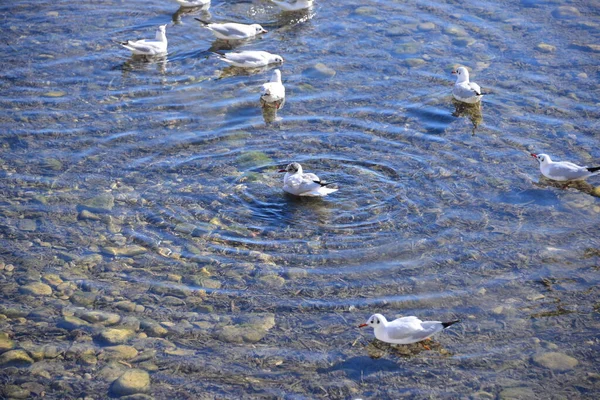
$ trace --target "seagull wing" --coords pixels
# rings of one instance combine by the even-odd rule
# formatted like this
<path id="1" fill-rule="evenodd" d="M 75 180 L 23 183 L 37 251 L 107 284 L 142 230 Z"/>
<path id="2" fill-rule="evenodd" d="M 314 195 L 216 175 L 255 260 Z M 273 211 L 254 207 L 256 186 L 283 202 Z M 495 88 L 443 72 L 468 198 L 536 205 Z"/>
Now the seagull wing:
<path id="1" fill-rule="evenodd" d="M 559 162 L 548 165 L 545 175 L 551 179 L 558 180 L 574 180 L 581 179 L 588 176 L 591 173 L 585 168 L 569 162 Z"/>

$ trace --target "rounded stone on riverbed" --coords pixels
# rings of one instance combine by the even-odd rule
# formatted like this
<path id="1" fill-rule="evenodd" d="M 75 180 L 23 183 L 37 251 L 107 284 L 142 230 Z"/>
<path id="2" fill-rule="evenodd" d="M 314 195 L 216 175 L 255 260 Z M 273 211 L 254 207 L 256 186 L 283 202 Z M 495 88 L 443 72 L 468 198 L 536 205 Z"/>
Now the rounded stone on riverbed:
<path id="1" fill-rule="evenodd" d="M 125 343 L 131 339 L 135 336 L 135 332 L 129 329 L 109 328 L 102 331 L 97 337 L 102 341 L 112 345 L 116 345 Z"/>
<path id="2" fill-rule="evenodd" d="M 431 31 L 435 29 L 436 29 L 436 25 L 434 23 L 430 22 L 426 22 L 419 24 L 417 27 L 419 31 Z"/>
<path id="3" fill-rule="evenodd" d="M 540 44 L 536 45 L 536 50 L 541 51 L 539 52 L 550 53 L 556 51 L 556 47 L 552 45 L 544 43 L 538 43 Z"/>
<path id="4" fill-rule="evenodd" d="M 26 294 L 37 296 L 50 296 L 52 293 L 52 288 L 48 285 L 41 282 L 35 282 L 24 285 L 20 289 L 21 293 Z"/>
<path id="5" fill-rule="evenodd" d="M 572 19 L 580 17 L 581 15 L 580 11 L 575 7 L 571 6 L 559 6 L 559 7 L 554 10 L 553 10 L 552 14 L 554 18 L 561 19 Z"/>
<path id="6" fill-rule="evenodd" d="M 123 360 L 130 360 L 138 355 L 138 351 L 134 347 L 125 345 L 117 345 L 104 348 L 102 352 L 99 356 L 99 359 L 104 360 L 112 360 L 116 361 Z"/>
<path id="7" fill-rule="evenodd" d="M 29 398 L 31 394 L 29 390 L 23 388 L 17 385 L 11 385 L 13 384 L 5 386 L 2 392 L 2 394 L 7 397 L 5 398 L 14 399 L 25 399 Z"/>
<path id="8" fill-rule="evenodd" d="M 12 349 L 15 347 L 15 343 L 10 338 L 8 334 L 4 332 L 0 332 L 0 353 L 2 353 Z"/>
<path id="9" fill-rule="evenodd" d="M 119 378 L 115 380 L 111 386 L 110 391 L 111 394 L 119 397 L 129 395 L 148 392 L 150 388 L 150 377 L 147 371 L 139 369 L 132 369 L 124 372 Z"/>
<path id="10" fill-rule="evenodd" d="M 0 355 L 0 366 L 6 367 L 11 366 L 21 367 L 28 366 L 34 363 L 34 361 L 25 350 L 19 349 L 15 350 L 12 350 L 5 352 Z"/>
<path id="11" fill-rule="evenodd" d="M 572 369 L 578 365 L 578 360 L 566 354 L 558 352 L 549 352 L 547 353 L 538 354 L 533 357 L 533 361 L 537 364 L 546 368 L 556 371 L 566 371 Z"/>

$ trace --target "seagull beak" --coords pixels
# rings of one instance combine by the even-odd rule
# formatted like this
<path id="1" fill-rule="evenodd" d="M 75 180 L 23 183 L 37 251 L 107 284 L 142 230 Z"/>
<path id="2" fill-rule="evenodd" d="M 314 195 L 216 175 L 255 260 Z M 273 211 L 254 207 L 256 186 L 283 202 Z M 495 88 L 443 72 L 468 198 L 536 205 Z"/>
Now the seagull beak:
<path id="1" fill-rule="evenodd" d="M 364 323 L 361 324 L 357 327 L 362 328 L 368 326 L 368 324 Z"/>
<path id="2" fill-rule="evenodd" d="M 287 171 L 284 169 L 278 170 L 279 173 L 282 173 Z"/>
<path id="3" fill-rule="evenodd" d="M 458 72 L 454 70 L 450 73 L 455 74 Z"/>
<path id="4" fill-rule="evenodd" d="M 264 29 L 263 28 L 263 33 L 268 33 L 268 30 Z"/>
<path id="5" fill-rule="evenodd" d="M 537 155 L 533 153 L 530 153 L 531 156 L 537 159 Z"/>

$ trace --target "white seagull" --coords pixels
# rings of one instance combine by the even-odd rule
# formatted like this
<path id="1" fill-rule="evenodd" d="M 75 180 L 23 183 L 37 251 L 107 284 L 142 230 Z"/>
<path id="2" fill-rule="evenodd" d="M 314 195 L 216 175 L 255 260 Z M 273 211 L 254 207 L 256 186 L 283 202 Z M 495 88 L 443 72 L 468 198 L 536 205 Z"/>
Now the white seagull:
<path id="1" fill-rule="evenodd" d="M 280 109 L 285 99 L 285 88 L 281 80 L 281 73 L 279 69 L 275 69 L 272 76 L 271 81 L 267 82 L 263 84 L 263 93 L 261 96 L 261 100 L 266 103 L 274 105 L 276 109 Z"/>
<path id="2" fill-rule="evenodd" d="M 383 342 L 395 344 L 409 344 L 419 342 L 425 340 L 452 325 L 461 321 L 457 320 L 447 322 L 433 321 L 422 321 L 418 318 L 414 316 L 409 316 L 396 319 L 389 323 L 384 316 L 380 314 L 374 314 L 368 319 L 366 323 L 359 325 L 359 328 L 369 326 L 373 326 L 375 337 Z"/>
<path id="3" fill-rule="evenodd" d="M 216 53 L 220 59 L 235 66 L 243 68 L 258 68 L 266 66 L 270 64 L 282 64 L 284 61 L 281 56 L 263 51 L 243 51 L 239 52 L 235 52 L 223 54 Z"/>
<path id="4" fill-rule="evenodd" d="M 297 11 L 305 9 L 312 7 L 314 0 L 293 0 L 290 2 L 286 1 L 270 0 L 278 6 L 284 11 Z"/>
<path id="5" fill-rule="evenodd" d="M 285 172 L 283 190 L 291 194 L 299 196 L 307 196 L 316 197 L 325 196 L 338 190 L 333 188 L 327 188 L 326 186 L 334 182 L 325 183 L 321 181 L 319 177 L 312 173 L 304 173 L 301 165 L 296 162 L 292 162 L 284 169 L 278 171 L 281 173 Z"/>
<path id="6" fill-rule="evenodd" d="M 196 20 L 201 22 L 205 28 L 210 29 L 218 39 L 229 40 L 243 40 L 268 32 L 260 24 L 250 24 L 252 25 L 237 23 L 211 23 L 195 17 Z"/>
<path id="7" fill-rule="evenodd" d="M 550 156 L 543 154 L 537 154 L 531 153 L 531 156 L 539 161 L 541 173 L 546 177 L 552 180 L 559 181 L 572 181 L 583 180 L 589 177 L 600 173 L 600 167 L 594 167 L 580 166 L 570 162 L 565 161 L 555 162 L 551 160 Z"/>
<path id="8" fill-rule="evenodd" d="M 144 39 L 135 41 L 128 40 L 130 41 L 119 43 L 124 47 L 130 50 L 133 54 L 138 55 L 150 55 L 148 56 L 166 54 L 167 50 L 166 25 L 160 25 L 156 32 L 156 40 L 148 40 Z"/>
<path id="9" fill-rule="evenodd" d="M 186 8 L 199 7 L 203 7 L 210 4 L 211 0 L 176 0 L 177 3 L 182 7 Z"/>
<path id="10" fill-rule="evenodd" d="M 460 67 L 455 70 L 451 73 L 456 75 L 457 79 L 452 91 L 452 93 L 455 99 L 466 103 L 473 104 L 480 102 L 482 96 L 480 87 L 478 84 L 469 81 L 469 74 L 468 70 L 464 67 Z"/>

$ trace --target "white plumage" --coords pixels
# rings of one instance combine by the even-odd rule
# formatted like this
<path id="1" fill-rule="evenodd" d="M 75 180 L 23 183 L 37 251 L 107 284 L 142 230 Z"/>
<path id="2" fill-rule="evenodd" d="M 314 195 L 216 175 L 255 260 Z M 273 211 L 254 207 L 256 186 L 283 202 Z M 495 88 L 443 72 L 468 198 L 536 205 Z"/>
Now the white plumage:
<path id="1" fill-rule="evenodd" d="M 288 2 L 289 1 L 270 0 L 274 3 L 284 11 L 297 11 L 309 8 L 313 6 L 313 0 L 295 0 Z"/>
<path id="2" fill-rule="evenodd" d="M 198 18 L 194 18 L 204 24 L 204 27 L 212 31 L 215 36 L 219 39 L 228 40 L 242 40 L 250 38 L 263 33 L 268 33 L 261 25 L 257 24 L 226 23 L 209 23 Z"/>
<path id="3" fill-rule="evenodd" d="M 284 60 L 281 56 L 263 51 L 244 51 L 240 52 L 236 52 L 221 54 L 216 53 L 220 59 L 233 65 L 242 68 L 258 68 L 266 66 L 270 64 L 282 64 Z"/>
<path id="4" fill-rule="evenodd" d="M 361 327 L 370 326 L 374 328 L 374 333 L 376 338 L 387 343 L 398 344 L 409 344 L 418 342 L 429 338 L 437 333 L 458 322 L 458 320 L 448 322 L 432 321 L 422 321 L 418 318 L 414 316 L 410 316 L 399 318 L 389 322 L 382 314 L 374 314 L 365 323 L 358 326 Z"/>
<path id="5" fill-rule="evenodd" d="M 135 41 L 129 41 L 121 43 L 122 46 L 130 50 L 133 54 L 138 55 L 146 55 L 150 56 L 155 55 L 162 55 L 167 53 L 166 25 L 160 25 L 156 32 L 156 36 L 155 40 L 148 40 L 144 39 Z"/>
<path id="6" fill-rule="evenodd" d="M 299 196 L 309 196 L 316 197 L 325 196 L 338 190 L 339 189 L 329 188 L 325 187 L 330 183 L 323 183 L 318 176 L 312 173 L 303 173 L 302 166 L 298 163 L 294 162 L 289 164 L 286 168 L 279 171 L 280 172 L 285 172 L 283 190 L 291 194 Z"/>
<path id="7" fill-rule="evenodd" d="M 594 167 L 580 166 L 570 162 L 565 161 L 555 162 L 546 154 L 537 154 L 531 153 L 531 156 L 538 160 L 541 173 L 546 177 L 552 180 L 559 181 L 572 181 L 583 180 L 589 177 L 600 173 L 600 167 Z"/>
<path id="8" fill-rule="evenodd" d="M 279 69 L 275 69 L 272 76 L 271 81 L 267 82 L 263 84 L 263 93 L 261 96 L 261 100 L 269 105 L 274 105 L 277 109 L 281 108 L 282 103 L 285 99 L 285 88 L 281 80 L 281 72 Z"/>
<path id="9" fill-rule="evenodd" d="M 480 102 L 482 97 L 480 86 L 478 84 L 469 81 L 469 74 L 468 70 L 464 67 L 460 67 L 451 73 L 456 74 L 457 78 L 455 85 L 454 85 L 452 93 L 455 99 L 467 103 L 472 104 Z"/>

